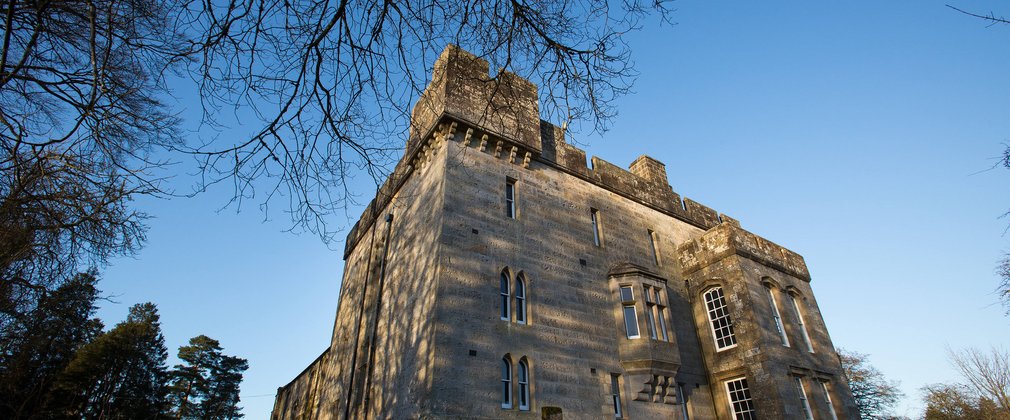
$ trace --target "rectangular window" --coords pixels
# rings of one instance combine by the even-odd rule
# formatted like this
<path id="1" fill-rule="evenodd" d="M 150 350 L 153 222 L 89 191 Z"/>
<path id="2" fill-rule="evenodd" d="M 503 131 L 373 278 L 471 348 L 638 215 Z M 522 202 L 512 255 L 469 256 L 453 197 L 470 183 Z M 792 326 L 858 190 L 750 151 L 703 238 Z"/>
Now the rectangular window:
<path id="1" fill-rule="evenodd" d="M 648 230 L 649 237 L 650 241 L 650 245 L 653 253 L 654 261 L 657 266 L 661 266 L 661 260 L 659 251 L 658 246 L 658 237 L 656 233 L 652 230 Z"/>
<path id="2" fill-rule="evenodd" d="M 644 293 L 646 305 L 647 325 L 651 339 L 657 339 L 657 333 L 655 315 L 655 305 L 653 298 L 652 288 L 649 286 L 644 286 Z"/>
<path id="3" fill-rule="evenodd" d="M 621 402 L 621 398 L 620 387 L 619 383 L 620 375 L 618 374 L 611 374 L 611 394 L 613 403 L 614 413 L 614 418 L 622 418 L 623 414 Z"/>
<path id="4" fill-rule="evenodd" d="M 782 345 L 789 347 L 789 342 L 781 318 L 774 295 L 774 291 L 771 287 L 766 287 L 768 295 L 774 324 Z"/>
<path id="5" fill-rule="evenodd" d="M 797 391 L 799 395 L 800 402 L 804 412 L 804 418 L 807 420 L 813 420 L 813 416 L 812 412 L 811 407 L 807 398 L 802 380 L 803 379 L 799 377 L 794 377 Z"/>
<path id="6" fill-rule="evenodd" d="M 666 305 L 663 302 L 663 298 L 665 294 L 665 289 L 657 288 L 653 291 L 657 294 L 655 299 L 658 324 L 658 326 L 663 341 L 669 341 L 668 330 L 665 318 Z"/>
<path id="7" fill-rule="evenodd" d="M 593 234 L 594 245 L 598 247 L 601 246 L 601 236 L 599 220 L 599 212 L 596 208 L 591 208 L 591 218 Z"/>
<path id="8" fill-rule="evenodd" d="M 515 190 L 515 180 L 507 179 L 505 187 L 505 196 L 506 216 L 509 218 L 516 219 Z"/>
<path id="9" fill-rule="evenodd" d="M 827 383 L 822 381 L 823 382 L 819 382 L 822 390 L 824 401 L 827 406 L 829 410 L 830 418 L 833 420 L 839 420 L 836 413 L 832 402 L 829 389 Z"/>
<path id="10" fill-rule="evenodd" d="M 634 300 L 632 287 L 628 286 L 623 286 L 619 288 L 622 301 L 623 311 L 627 337 L 630 339 L 638 338 L 640 337 L 639 328 L 637 322 L 637 317 L 636 306 Z"/>
<path id="11" fill-rule="evenodd" d="M 815 353 L 803 319 L 803 315 L 801 311 L 798 303 L 795 296 L 790 295 L 791 302 L 794 310 L 798 325 L 807 348 L 810 353 Z"/>
<path id="12" fill-rule="evenodd" d="M 749 390 L 746 378 L 739 378 L 725 382 L 728 395 L 731 411 L 735 420 L 756 420 L 756 416 L 753 402 Z"/>
<path id="13" fill-rule="evenodd" d="M 633 302 L 634 300 L 632 288 L 629 286 L 622 286 L 620 289 L 620 296 L 622 302 Z"/>

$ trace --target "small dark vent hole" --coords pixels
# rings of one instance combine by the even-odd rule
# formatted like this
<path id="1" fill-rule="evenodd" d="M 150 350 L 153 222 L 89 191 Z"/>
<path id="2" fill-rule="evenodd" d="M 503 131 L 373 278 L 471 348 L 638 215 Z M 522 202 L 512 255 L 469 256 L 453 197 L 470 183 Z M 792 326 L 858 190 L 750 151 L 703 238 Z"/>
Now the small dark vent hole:
<path id="1" fill-rule="evenodd" d="M 475 350 L 469 350 L 469 356 L 475 356 L 477 355 L 477 351 Z"/>
<path id="2" fill-rule="evenodd" d="M 580 259 L 579 261 L 581 266 L 585 266 L 587 265 L 587 261 L 584 259 Z"/>
<path id="3" fill-rule="evenodd" d="M 478 234 L 478 229 L 474 229 L 476 228 L 472 229 L 472 233 L 474 234 Z"/>

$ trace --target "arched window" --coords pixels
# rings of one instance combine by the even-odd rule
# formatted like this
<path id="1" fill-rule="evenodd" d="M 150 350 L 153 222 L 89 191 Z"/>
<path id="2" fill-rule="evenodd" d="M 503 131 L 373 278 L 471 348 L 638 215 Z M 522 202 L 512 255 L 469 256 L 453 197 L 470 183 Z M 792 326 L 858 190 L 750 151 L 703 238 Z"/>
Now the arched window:
<path id="1" fill-rule="evenodd" d="M 736 341 L 731 320 L 722 287 L 713 287 L 704 293 L 704 298 L 706 305 L 706 309 L 709 317 L 714 339 L 718 350 L 723 350 L 736 346 Z"/>
<path id="2" fill-rule="evenodd" d="M 789 347 L 790 346 L 777 305 L 777 301 L 775 298 L 775 291 L 771 285 L 766 285 L 765 287 L 768 297 L 774 324 L 778 335 L 783 346 Z"/>
<path id="3" fill-rule="evenodd" d="M 519 361 L 518 376 L 517 381 L 518 379 L 519 392 L 518 396 L 519 400 L 519 409 L 527 412 L 530 408 L 529 393 L 529 368 L 527 360 L 524 358 Z"/>
<path id="4" fill-rule="evenodd" d="M 795 295 L 790 294 L 790 298 L 795 314 L 798 325 L 807 348 L 810 353 L 814 353 L 814 349 L 806 327 L 800 307 Z"/>
<path id="5" fill-rule="evenodd" d="M 509 356 L 505 356 L 502 360 L 501 373 L 501 408 L 512 408 L 512 372 L 512 365 Z"/>
<path id="6" fill-rule="evenodd" d="M 521 272 L 517 275 L 515 287 L 515 314 L 516 322 L 520 324 L 525 324 L 527 320 L 526 287 L 525 275 Z"/>
<path id="7" fill-rule="evenodd" d="M 506 269 L 500 273 L 500 293 L 501 297 L 500 308 L 500 318 L 507 321 L 510 320 L 510 280 L 507 268 Z"/>

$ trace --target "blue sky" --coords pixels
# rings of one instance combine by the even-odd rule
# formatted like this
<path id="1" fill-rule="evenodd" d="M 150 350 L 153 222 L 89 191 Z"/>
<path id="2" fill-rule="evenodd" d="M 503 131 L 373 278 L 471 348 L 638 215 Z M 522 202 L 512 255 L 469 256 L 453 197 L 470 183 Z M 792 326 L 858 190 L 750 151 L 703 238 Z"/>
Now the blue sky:
<path id="1" fill-rule="evenodd" d="M 812 285 L 835 345 L 869 354 L 871 363 L 900 384 L 906 395 L 899 413 L 917 415 L 922 385 L 958 379 L 946 360 L 945 349 L 1009 344 L 1010 318 L 997 303 L 995 263 L 1010 247 L 1003 233 L 1010 221 L 999 217 L 1010 208 L 1010 169 L 991 169 L 1010 135 L 1010 41 L 1010 26 L 990 26 L 931 1 L 877 2 L 742 2 L 676 1 L 673 26 L 646 22 L 643 31 L 629 35 L 639 76 L 634 93 L 620 99 L 612 130 L 602 136 L 583 134 L 576 137 L 589 153 L 624 167 L 643 153 L 665 162 L 673 190 L 740 220 L 743 227 L 805 256 L 813 279 Z M 268 418 L 276 388 L 289 382 L 329 344 L 343 265 L 340 243 L 329 249 L 315 236 L 286 233 L 287 216 L 277 211 L 267 221 L 255 205 L 224 209 L 229 191 L 221 187 L 191 199 L 140 199 L 135 205 L 152 215 L 148 245 L 134 258 L 119 258 L 103 271 L 102 289 L 118 303 L 104 302 L 100 315 L 109 326 L 124 318 L 130 305 L 148 300 L 158 304 L 171 353 L 198 333 L 219 339 L 227 352 L 250 360 L 241 398 L 248 419 Z M 1010 3 L 949 1 L 965 9 L 1010 14 Z"/>

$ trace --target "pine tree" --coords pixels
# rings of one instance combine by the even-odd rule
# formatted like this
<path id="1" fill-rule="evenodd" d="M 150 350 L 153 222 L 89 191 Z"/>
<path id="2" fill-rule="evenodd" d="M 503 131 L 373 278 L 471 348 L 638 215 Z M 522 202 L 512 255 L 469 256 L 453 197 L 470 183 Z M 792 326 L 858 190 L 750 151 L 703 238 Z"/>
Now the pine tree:
<path id="1" fill-rule="evenodd" d="M 67 416 L 81 418 L 139 419 L 162 418 L 167 411 L 166 399 L 167 389 L 166 385 L 167 374 L 165 364 L 167 353 L 156 307 L 151 302 L 132 306 L 127 320 L 80 349 L 74 358 L 58 379 L 52 396 L 50 416 L 57 417 Z"/>
<path id="2" fill-rule="evenodd" d="M 179 419 L 235 419 L 243 417 L 238 408 L 240 384 L 248 364 L 245 359 L 224 355 L 218 341 L 203 335 L 191 339 L 188 346 L 180 347 L 178 356 L 185 364 L 176 365 L 171 374 L 171 396 L 172 404 L 175 408 L 175 417 Z"/>
<path id="3" fill-rule="evenodd" d="M 103 324 L 93 316 L 96 309 L 95 302 L 99 292 L 95 286 L 98 280 L 95 270 L 84 273 L 80 273 L 40 300 L 37 306 L 15 325 L 11 335 L 2 339 L 3 348 L 0 352 L 0 418 L 32 418 L 46 411 L 44 404 L 56 378 L 71 361 L 76 351 L 99 335 Z"/>

